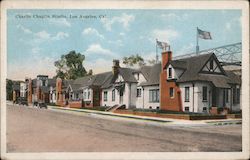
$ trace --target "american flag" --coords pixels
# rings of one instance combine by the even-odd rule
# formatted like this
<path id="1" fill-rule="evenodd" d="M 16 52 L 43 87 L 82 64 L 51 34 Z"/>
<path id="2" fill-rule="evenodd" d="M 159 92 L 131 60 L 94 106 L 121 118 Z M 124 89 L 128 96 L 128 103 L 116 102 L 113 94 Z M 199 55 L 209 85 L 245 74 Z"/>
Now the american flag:
<path id="1" fill-rule="evenodd" d="M 167 47 L 169 47 L 169 44 L 165 42 L 161 42 L 157 40 L 156 39 L 157 45 L 157 47 L 158 45 L 161 49 L 166 50 Z"/>
<path id="2" fill-rule="evenodd" d="M 199 38 L 206 39 L 212 39 L 210 32 L 200 30 L 198 27 L 197 30 Z"/>

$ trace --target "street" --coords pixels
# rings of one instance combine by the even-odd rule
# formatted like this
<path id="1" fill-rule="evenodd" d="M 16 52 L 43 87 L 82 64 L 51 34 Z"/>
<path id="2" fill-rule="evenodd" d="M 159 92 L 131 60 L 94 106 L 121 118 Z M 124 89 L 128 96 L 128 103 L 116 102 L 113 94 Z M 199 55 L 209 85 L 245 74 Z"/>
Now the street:
<path id="1" fill-rule="evenodd" d="M 101 116 L 86 113 L 76 114 L 62 112 L 46 109 L 31 108 L 26 106 L 11 105 L 7 105 L 7 152 L 177 152 L 200 151 L 202 152 L 241 151 L 242 147 L 242 130 L 241 125 L 232 125 L 216 126 L 212 125 L 196 126 L 174 126 L 157 122 L 153 123 L 139 120 L 127 120 L 123 118 L 113 118 L 109 116 L 105 119 L 105 115 Z"/>

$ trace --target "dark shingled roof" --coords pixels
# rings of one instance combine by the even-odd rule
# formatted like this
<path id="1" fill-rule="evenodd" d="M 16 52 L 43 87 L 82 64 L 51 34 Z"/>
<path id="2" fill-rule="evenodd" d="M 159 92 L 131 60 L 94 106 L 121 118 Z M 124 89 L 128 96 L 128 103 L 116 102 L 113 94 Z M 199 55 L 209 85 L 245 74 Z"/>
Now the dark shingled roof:
<path id="1" fill-rule="evenodd" d="M 110 77 L 113 75 L 112 72 L 104 72 L 106 73 L 102 73 L 94 75 L 87 76 L 79 78 L 78 78 L 75 80 L 69 83 L 69 84 L 74 92 L 75 91 L 76 91 L 80 89 L 85 87 L 89 87 L 96 86 L 101 87 L 108 79 Z"/>
<path id="2" fill-rule="evenodd" d="M 157 63 L 159 64 L 156 64 L 152 66 L 145 66 L 141 68 L 141 71 L 145 78 L 146 78 L 147 82 L 145 82 L 138 85 L 144 86 L 153 85 L 159 85 L 160 77 L 161 67 L 161 63 Z"/>
<path id="3" fill-rule="evenodd" d="M 190 81 L 201 80 L 199 76 L 199 72 L 205 64 L 210 58 L 213 54 L 214 53 L 210 53 L 208 54 L 200 55 L 183 59 L 175 60 L 174 59 L 171 63 L 176 63 L 174 61 L 181 61 L 186 63 L 186 69 L 182 76 L 176 81 L 179 82 L 183 82 Z"/>
<path id="4" fill-rule="evenodd" d="M 182 82 L 201 81 L 207 81 L 212 82 L 215 87 L 224 88 L 230 88 L 229 83 L 239 83 L 240 81 L 236 76 L 231 73 L 226 72 L 221 68 L 224 73 L 219 75 L 217 74 L 206 74 L 200 73 L 200 72 L 202 68 L 213 55 L 215 59 L 217 57 L 212 53 L 208 53 L 210 54 L 204 54 L 192 57 L 181 59 L 170 61 L 169 65 L 170 64 L 174 66 L 173 67 L 185 69 L 184 73 L 183 74 L 177 81 L 178 83 Z M 168 65 L 167 63 L 166 67 Z"/>
<path id="5" fill-rule="evenodd" d="M 124 82 L 137 83 L 137 81 L 134 76 L 133 73 L 139 72 L 138 71 L 138 70 L 130 68 L 119 68 L 119 70 L 118 70 L 120 75 L 121 75 L 124 81 Z M 101 88 L 108 88 L 112 86 L 115 81 L 117 77 L 117 74 L 116 76 L 111 73 L 113 72 L 109 72 L 109 73 L 106 78 L 105 82 L 103 83 Z"/>
<path id="6" fill-rule="evenodd" d="M 187 67 L 187 62 L 182 60 L 176 60 L 174 61 L 170 61 L 170 63 L 168 64 L 170 64 L 175 68 L 182 69 L 186 69 Z"/>
<path id="7" fill-rule="evenodd" d="M 229 79 L 228 83 L 235 84 L 241 84 L 241 80 L 239 76 L 234 73 L 234 71 L 226 71 L 226 73 L 229 78 Z"/>
<path id="8" fill-rule="evenodd" d="M 124 82 L 135 82 L 136 84 L 137 81 L 133 75 L 133 73 L 137 71 L 137 70 L 129 68 L 119 68 L 119 73 L 122 77 L 124 80 Z"/>
<path id="9" fill-rule="evenodd" d="M 56 85 L 56 78 L 51 78 L 53 79 L 48 79 L 48 86 L 50 86 L 55 87 Z"/>

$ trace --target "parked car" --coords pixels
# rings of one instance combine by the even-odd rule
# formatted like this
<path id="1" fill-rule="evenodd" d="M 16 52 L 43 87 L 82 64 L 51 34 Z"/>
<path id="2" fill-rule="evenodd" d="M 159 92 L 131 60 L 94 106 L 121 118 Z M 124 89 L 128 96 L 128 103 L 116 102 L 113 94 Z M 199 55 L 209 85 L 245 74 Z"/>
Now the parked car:
<path id="1" fill-rule="evenodd" d="M 24 97 L 18 97 L 17 101 L 15 102 L 20 105 L 24 105 L 28 106 L 28 103 L 26 98 Z"/>
<path id="2" fill-rule="evenodd" d="M 43 102 L 39 102 L 38 105 L 39 108 L 43 108 L 47 109 L 47 104 Z"/>

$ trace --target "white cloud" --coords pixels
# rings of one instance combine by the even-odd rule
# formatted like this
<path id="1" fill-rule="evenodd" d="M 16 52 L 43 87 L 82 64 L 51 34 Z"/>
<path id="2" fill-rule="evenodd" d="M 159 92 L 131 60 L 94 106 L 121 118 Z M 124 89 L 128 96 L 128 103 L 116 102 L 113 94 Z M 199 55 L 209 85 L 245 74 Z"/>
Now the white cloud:
<path id="1" fill-rule="evenodd" d="M 102 39 L 104 39 L 104 36 L 99 33 L 96 29 L 92 28 L 87 28 L 82 31 L 82 35 L 94 35 Z"/>
<path id="2" fill-rule="evenodd" d="M 43 40 L 49 39 L 51 35 L 45 31 L 44 30 L 36 33 L 35 32 L 35 36 L 40 39 L 45 39 Z"/>
<path id="3" fill-rule="evenodd" d="M 61 40 L 66 38 L 69 37 L 69 34 L 64 32 L 59 32 L 55 35 L 53 36 L 49 33 L 48 32 L 43 30 L 43 31 L 38 32 L 34 34 L 36 38 L 35 41 L 35 42 L 39 42 L 37 43 L 50 40 Z"/>
<path id="4" fill-rule="evenodd" d="M 189 45 L 185 45 L 177 51 L 176 50 L 176 55 L 181 55 L 190 53 L 195 52 L 195 45 L 192 43 L 187 44 Z"/>
<path id="5" fill-rule="evenodd" d="M 231 30 L 231 23 L 227 22 L 229 23 L 226 23 L 226 26 L 225 26 L 227 30 Z"/>
<path id="6" fill-rule="evenodd" d="M 169 29 L 156 29 L 152 31 L 151 36 L 151 41 L 154 42 L 155 42 L 155 39 L 159 39 L 157 40 L 165 42 L 169 43 L 173 40 L 180 36 L 179 32 L 175 31 L 177 30 Z"/>
<path id="7" fill-rule="evenodd" d="M 131 14 L 130 15 L 125 13 L 124 13 L 120 16 L 116 16 L 110 19 L 106 18 L 102 19 L 101 22 L 105 25 L 103 26 L 107 29 L 106 30 L 110 31 L 112 30 L 112 26 L 114 23 L 118 23 L 122 25 L 124 29 L 128 30 L 129 28 L 130 23 L 134 21 L 135 20 L 135 16 Z"/>
<path id="8" fill-rule="evenodd" d="M 62 26 L 71 27 L 71 23 L 69 22 L 64 18 L 59 18 L 57 19 L 49 19 L 49 23 L 59 26 Z"/>
<path id="9" fill-rule="evenodd" d="M 226 23 L 225 24 L 225 28 L 227 31 L 231 31 L 233 27 L 236 27 L 238 25 L 240 28 L 242 24 L 242 16 L 238 18 L 233 18 L 229 21 Z"/>
<path id="10" fill-rule="evenodd" d="M 118 34 L 121 36 L 125 36 L 125 33 L 122 32 Z"/>
<path id="11" fill-rule="evenodd" d="M 52 36 L 52 40 L 59 40 L 64 39 L 70 36 L 68 35 L 70 34 L 63 32 L 58 32 L 53 38 Z"/>
<path id="12" fill-rule="evenodd" d="M 94 74 L 101 73 L 109 71 L 111 71 L 112 67 L 112 59 L 108 59 L 107 61 L 107 59 L 99 58 L 93 61 L 89 61 L 88 58 L 88 56 L 86 56 L 86 63 L 83 65 L 85 66 L 87 70 L 92 69 L 94 73 Z M 103 67 L 104 66 L 106 67 Z"/>
<path id="13" fill-rule="evenodd" d="M 25 27 L 21 25 L 20 25 L 15 26 L 19 29 L 21 29 L 24 33 L 31 34 L 32 34 L 32 31 L 30 29 L 26 28 Z"/>
<path id="14" fill-rule="evenodd" d="M 178 15 L 177 15 L 173 13 L 168 13 L 170 14 L 161 14 L 161 17 L 166 20 L 174 20 L 181 21 L 188 20 L 189 16 L 189 15 L 185 13 L 186 14 Z"/>
<path id="15" fill-rule="evenodd" d="M 41 48 L 37 47 L 35 47 L 31 49 L 31 53 L 36 54 L 38 54 L 41 50 Z"/>
<path id="16" fill-rule="evenodd" d="M 45 57 L 35 56 L 34 58 L 25 60 L 25 63 L 21 62 L 17 62 L 14 64 L 10 64 L 12 65 L 8 66 L 8 73 L 7 77 L 14 80 L 24 80 L 26 76 L 27 77 L 34 78 L 39 74 L 41 74 L 48 75 L 49 77 L 53 77 L 56 73 L 56 69 L 54 65 L 54 59 L 49 57 Z"/>
<path id="17" fill-rule="evenodd" d="M 94 54 L 102 55 L 107 56 L 115 56 L 115 54 L 111 51 L 102 47 L 100 44 L 91 44 L 85 52 L 87 55 Z"/>
<path id="18" fill-rule="evenodd" d="M 124 45 L 122 41 L 123 40 L 114 40 L 116 41 L 109 40 L 108 43 L 117 45 L 122 46 Z"/>

